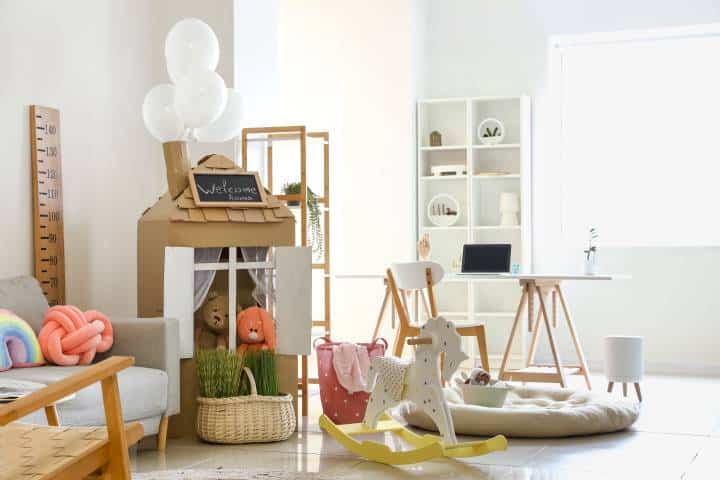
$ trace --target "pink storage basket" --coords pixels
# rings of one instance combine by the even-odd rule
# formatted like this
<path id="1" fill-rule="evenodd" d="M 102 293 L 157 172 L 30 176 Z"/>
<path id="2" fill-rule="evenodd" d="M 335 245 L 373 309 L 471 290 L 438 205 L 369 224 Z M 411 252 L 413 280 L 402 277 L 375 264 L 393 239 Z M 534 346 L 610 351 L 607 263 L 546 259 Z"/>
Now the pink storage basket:
<path id="1" fill-rule="evenodd" d="M 335 424 L 360 423 L 363 419 L 370 394 L 365 392 L 357 392 L 350 394 L 338 381 L 332 362 L 334 346 L 341 345 L 337 342 L 333 342 L 327 337 L 315 339 L 314 346 L 317 354 L 320 394 L 323 411 Z M 366 347 L 370 358 L 384 355 L 388 345 L 386 339 L 379 338 L 370 343 L 358 343 L 357 345 Z M 319 345 L 318 341 L 325 341 Z"/>

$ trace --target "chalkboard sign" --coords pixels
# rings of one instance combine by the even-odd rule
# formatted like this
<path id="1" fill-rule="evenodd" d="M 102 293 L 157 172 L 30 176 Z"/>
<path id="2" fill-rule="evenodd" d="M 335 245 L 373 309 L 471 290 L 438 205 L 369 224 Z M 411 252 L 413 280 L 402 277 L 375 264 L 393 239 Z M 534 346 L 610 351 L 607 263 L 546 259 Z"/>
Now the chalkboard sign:
<path id="1" fill-rule="evenodd" d="M 258 172 L 234 172 L 218 171 L 200 172 L 190 171 L 190 184 L 195 204 L 200 207 L 248 207 L 267 206 L 266 195 L 259 178 Z"/>

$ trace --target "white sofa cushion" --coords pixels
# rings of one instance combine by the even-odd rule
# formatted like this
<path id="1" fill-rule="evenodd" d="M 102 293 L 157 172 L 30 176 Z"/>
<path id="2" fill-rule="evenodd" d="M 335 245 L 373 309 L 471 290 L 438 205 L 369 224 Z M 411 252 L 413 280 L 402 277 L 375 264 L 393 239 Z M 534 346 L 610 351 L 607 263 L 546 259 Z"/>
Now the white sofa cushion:
<path id="1" fill-rule="evenodd" d="M 133 366 L 118 373 L 118 380 L 124 421 L 134 421 L 162 415 L 166 410 L 167 404 L 168 376 L 163 370 Z M 96 383 L 77 392 L 75 397 L 57 406 L 61 424 L 80 426 L 105 425 L 105 416 L 100 383 Z M 5 378 L 50 384 L 88 367 L 82 366 L 44 366 L 40 367 L 13 369 L 0 373 L 0 380 Z"/>

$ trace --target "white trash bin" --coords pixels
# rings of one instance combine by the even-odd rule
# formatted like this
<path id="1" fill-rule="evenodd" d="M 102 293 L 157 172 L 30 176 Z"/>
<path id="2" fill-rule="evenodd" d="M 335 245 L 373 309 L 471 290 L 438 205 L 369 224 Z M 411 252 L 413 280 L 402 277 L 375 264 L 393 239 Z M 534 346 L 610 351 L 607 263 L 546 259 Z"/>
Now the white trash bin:
<path id="1" fill-rule="evenodd" d="M 638 400 L 642 402 L 642 397 L 640 387 L 640 382 L 642 379 L 644 367 L 643 352 L 643 337 L 635 336 L 609 336 L 605 338 L 605 373 L 608 380 L 608 392 L 612 391 L 614 383 L 622 383 L 623 387 L 623 395 L 627 397 L 627 383 L 633 383 L 637 394 Z"/>

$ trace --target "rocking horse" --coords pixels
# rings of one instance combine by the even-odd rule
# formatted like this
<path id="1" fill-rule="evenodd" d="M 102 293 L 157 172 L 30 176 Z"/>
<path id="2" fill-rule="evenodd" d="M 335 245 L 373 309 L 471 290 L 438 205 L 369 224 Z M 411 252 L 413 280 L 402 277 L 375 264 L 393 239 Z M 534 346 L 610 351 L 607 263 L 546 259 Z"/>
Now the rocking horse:
<path id="1" fill-rule="evenodd" d="M 468 358 L 461 349 L 461 338 L 452 322 L 440 317 L 430 318 L 420 331 L 420 336 L 408 339 L 408 344 L 417 346 L 414 361 L 406 361 L 393 357 L 373 357 L 368 374 L 368 389 L 374 384 L 363 422 L 357 424 L 335 425 L 325 414 L 320 417 L 320 426 L 341 444 L 358 455 L 372 461 L 388 464 L 406 464 L 419 462 L 442 456 L 455 457 L 465 457 L 476 456 L 507 448 L 507 440 L 500 435 L 484 441 L 458 443 L 456 437 L 451 414 L 442 390 L 443 381 L 449 381 L 461 362 Z M 426 413 L 435 423 L 442 438 L 431 435 L 419 436 L 388 416 L 386 410 L 406 401 L 412 402 Z M 405 451 L 394 451 L 384 443 L 355 440 L 352 436 L 392 431 L 415 448 Z M 440 363 L 441 352 L 445 359 L 440 367 Z"/>

